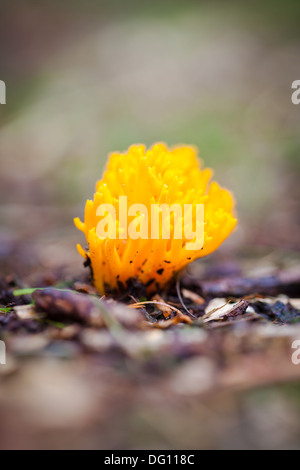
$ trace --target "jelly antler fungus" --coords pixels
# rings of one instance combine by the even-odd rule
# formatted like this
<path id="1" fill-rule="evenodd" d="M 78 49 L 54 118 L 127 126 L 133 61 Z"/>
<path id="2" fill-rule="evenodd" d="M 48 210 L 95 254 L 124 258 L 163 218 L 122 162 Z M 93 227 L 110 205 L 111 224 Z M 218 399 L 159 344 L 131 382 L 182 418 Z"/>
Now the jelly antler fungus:
<path id="1" fill-rule="evenodd" d="M 86 201 L 84 223 L 77 218 L 74 220 L 76 227 L 84 233 L 88 243 L 87 251 L 77 244 L 78 252 L 87 259 L 92 269 L 95 287 L 104 294 L 107 289 L 114 290 L 126 285 L 129 279 L 134 278 L 146 286 L 149 292 L 164 286 L 178 271 L 197 258 L 205 256 L 215 251 L 233 230 L 237 222 L 234 213 L 234 201 L 230 192 L 222 188 L 215 182 L 208 183 L 213 173 L 209 168 L 202 169 L 194 147 L 182 146 L 170 148 L 160 142 L 148 150 L 142 145 L 134 145 L 129 148 L 127 153 L 111 153 L 102 180 L 97 182 L 94 199 Z M 204 204 L 203 245 L 193 250 L 187 248 L 187 243 L 192 240 L 183 234 L 181 239 L 175 238 L 174 219 L 175 215 L 171 212 L 169 217 L 170 231 L 168 238 L 162 238 L 161 228 L 159 238 L 151 238 L 150 220 L 151 214 L 151 205 L 162 205 L 160 204 L 179 205 L 183 208 L 187 203 L 193 207 L 197 204 Z M 114 232 L 108 229 L 106 237 L 101 235 L 97 229 L 99 223 L 109 213 L 105 210 L 99 215 L 98 207 L 105 204 L 115 209 L 116 221 L 115 237 L 108 236 Z M 142 215 L 140 210 L 134 215 L 130 215 L 127 220 L 128 224 L 126 230 L 120 221 L 125 219 L 120 206 L 121 196 L 127 196 L 127 207 L 136 204 L 142 204 L 147 208 Z M 136 227 L 143 222 L 147 237 L 134 239 L 127 234 L 132 221 Z M 184 217 L 180 219 L 184 227 Z"/>

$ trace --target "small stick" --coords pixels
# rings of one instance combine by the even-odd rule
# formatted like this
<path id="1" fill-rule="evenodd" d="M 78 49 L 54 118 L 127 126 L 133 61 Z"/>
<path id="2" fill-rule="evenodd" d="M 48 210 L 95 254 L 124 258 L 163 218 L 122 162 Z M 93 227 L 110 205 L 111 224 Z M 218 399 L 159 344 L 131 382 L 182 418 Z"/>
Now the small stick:
<path id="1" fill-rule="evenodd" d="M 186 306 L 184 302 L 181 294 L 180 283 L 180 278 L 178 275 L 176 282 L 176 287 L 177 295 L 182 306 L 189 316 L 195 319 L 197 319 L 197 317 L 190 312 Z"/>

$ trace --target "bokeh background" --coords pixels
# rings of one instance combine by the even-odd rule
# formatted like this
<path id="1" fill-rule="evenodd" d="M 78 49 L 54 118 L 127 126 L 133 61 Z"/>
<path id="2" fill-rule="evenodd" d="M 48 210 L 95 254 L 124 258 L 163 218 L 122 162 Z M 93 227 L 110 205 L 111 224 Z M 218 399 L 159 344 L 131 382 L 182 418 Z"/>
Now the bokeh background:
<path id="1" fill-rule="evenodd" d="M 205 164 L 214 168 L 216 180 L 234 192 L 238 204 L 239 228 L 226 246 L 238 249 L 253 246 L 266 246 L 273 250 L 297 250 L 299 246 L 300 107 L 291 103 L 291 83 L 300 77 L 299 51 L 300 37 L 299 23 L 300 7 L 298 0 L 258 2 L 235 1 L 185 2 L 164 0 L 159 2 L 133 1 L 24 1 L 10 2 L 3 0 L 1 4 L 0 57 L 1 78 L 7 84 L 7 104 L 0 107 L 0 235 L 2 259 L 16 255 L 21 241 L 29 249 L 27 264 L 75 264 L 79 261 L 73 244 L 84 240 L 72 225 L 73 216 L 83 216 L 85 200 L 93 195 L 95 181 L 101 177 L 107 154 L 114 150 L 125 150 L 133 143 L 151 144 L 156 141 L 164 141 L 171 145 L 182 142 L 197 145 Z"/>
<path id="2" fill-rule="evenodd" d="M 0 78 L 7 84 L 7 104 L 0 107 L 0 273 L 18 276 L 30 285 L 30 275 L 38 270 L 51 273 L 59 266 L 73 278 L 84 269 L 74 244 L 84 241 L 73 225 L 73 216 L 83 216 L 85 200 L 92 196 L 96 180 L 101 177 L 107 154 L 115 150 L 123 151 L 133 143 L 165 142 L 170 145 L 181 143 L 197 145 L 205 165 L 214 168 L 216 181 L 232 190 L 237 201 L 239 227 L 218 252 L 230 258 L 251 253 L 263 272 L 283 256 L 295 263 L 299 254 L 300 105 L 296 106 L 291 103 L 291 83 L 300 78 L 300 4 L 298 0 L 249 1 L 227 0 L 196 1 L 162 0 L 158 1 L 59 0 L 0 0 Z M 81 378 L 89 375 L 63 361 L 62 365 L 35 363 L 23 375 L 22 383 L 10 381 L 2 395 L 7 415 L 2 437 L 2 447 L 62 446 L 75 447 L 132 447 L 147 446 L 220 448 L 241 447 L 299 447 L 299 386 L 291 385 L 251 391 L 241 396 L 215 394 L 205 403 L 195 399 L 169 402 L 163 423 L 157 424 L 161 401 L 160 390 L 140 388 L 139 403 L 133 403 L 136 397 L 130 387 L 124 391 L 106 372 L 90 375 L 105 391 L 95 398 L 93 388 Z M 39 423 L 35 436 L 20 431 L 15 405 L 18 400 L 20 409 L 28 408 L 29 423 Z M 104 434 L 101 415 L 96 428 L 87 432 L 85 418 L 96 415 L 96 409 L 106 417 Z M 45 434 L 47 426 L 53 431 L 50 441 Z M 128 411 L 124 399 L 133 401 Z"/>

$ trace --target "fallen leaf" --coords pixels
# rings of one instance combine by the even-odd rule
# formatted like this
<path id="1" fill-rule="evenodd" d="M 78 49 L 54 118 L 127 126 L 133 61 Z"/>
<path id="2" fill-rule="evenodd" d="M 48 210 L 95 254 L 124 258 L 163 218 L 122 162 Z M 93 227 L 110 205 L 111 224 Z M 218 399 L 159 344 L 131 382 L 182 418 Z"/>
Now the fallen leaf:
<path id="1" fill-rule="evenodd" d="M 156 301 L 160 303 L 157 305 L 157 309 L 161 311 L 163 314 L 165 318 L 171 317 L 170 316 L 172 312 L 172 308 L 166 305 L 166 303 L 162 297 L 160 295 L 156 294 L 152 299 L 154 301 Z"/>
<path id="2" fill-rule="evenodd" d="M 48 318 L 55 320 L 59 320 L 64 321 L 69 320 L 78 321 L 84 323 L 89 322 L 93 316 L 94 313 L 97 309 L 93 301 L 87 295 L 81 294 L 71 291 L 64 290 L 64 291 L 53 288 L 47 288 L 45 289 L 37 290 L 33 292 L 32 297 L 35 303 L 36 309 L 46 313 Z"/>
<path id="3" fill-rule="evenodd" d="M 238 316 L 243 315 L 246 311 L 249 305 L 248 301 L 244 299 L 234 303 L 223 303 L 225 299 L 213 299 L 206 308 L 206 312 L 202 319 L 204 323 L 212 321 L 221 321 L 237 317 Z"/>
<path id="4" fill-rule="evenodd" d="M 182 294 L 185 298 L 189 299 L 195 303 L 199 305 L 203 305 L 205 302 L 204 298 L 199 295 L 198 294 L 187 289 L 182 289 Z"/>
<path id="5" fill-rule="evenodd" d="M 23 320 L 26 319 L 32 319 L 37 317 L 37 315 L 33 305 L 29 304 L 31 305 L 24 305 L 16 306 L 15 305 L 14 310 L 18 317 L 19 318 Z"/>

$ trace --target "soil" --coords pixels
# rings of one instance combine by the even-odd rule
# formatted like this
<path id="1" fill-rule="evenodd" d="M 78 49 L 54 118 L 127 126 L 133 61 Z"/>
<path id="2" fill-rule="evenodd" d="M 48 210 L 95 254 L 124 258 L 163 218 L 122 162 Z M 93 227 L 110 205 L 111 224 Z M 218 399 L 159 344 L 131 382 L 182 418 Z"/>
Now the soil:
<path id="1" fill-rule="evenodd" d="M 1 448 L 101 448 L 105 449 L 126 448 L 248 448 L 297 448 L 300 434 L 299 419 L 299 390 L 300 366 L 293 363 L 293 342 L 300 338 L 300 271 L 294 261 L 280 263 L 280 268 L 274 265 L 271 273 L 254 274 L 260 260 L 242 260 L 238 258 L 224 261 L 196 262 L 176 283 L 146 299 L 144 286 L 131 280 L 123 293 L 101 296 L 92 285 L 87 269 L 66 279 L 61 268 L 49 272 L 33 271 L 21 277 L 22 268 L 15 269 L 13 260 L 7 260 L 6 270 L 12 272 L 2 276 L 0 283 L 0 337 L 6 344 L 6 365 L 0 365 L 0 436 Z M 278 426 L 279 430 L 268 435 L 267 427 Z"/>

